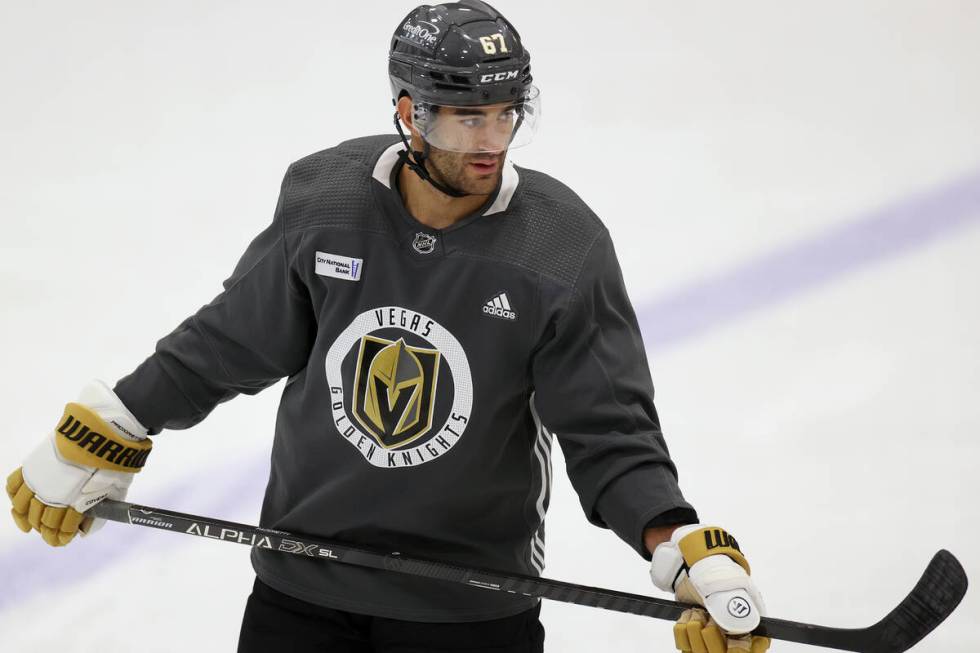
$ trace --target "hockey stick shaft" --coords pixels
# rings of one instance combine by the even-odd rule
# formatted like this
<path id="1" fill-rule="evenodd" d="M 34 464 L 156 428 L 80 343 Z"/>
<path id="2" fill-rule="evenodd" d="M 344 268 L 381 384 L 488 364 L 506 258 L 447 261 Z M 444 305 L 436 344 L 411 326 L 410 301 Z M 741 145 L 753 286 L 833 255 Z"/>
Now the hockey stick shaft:
<path id="1" fill-rule="evenodd" d="M 368 549 L 319 538 L 111 500 L 104 500 L 88 511 L 95 516 L 113 521 L 171 531 L 320 559 L 329 562 L 347 564 L 465 584 L 478 588 L 507 592 L 675 621 L 690 606 L 670 600 L 507 572 L 470 568 L 449 563 Z M 951 554 L 942 550 L 934 559 L 911 595 L 880 623 L 866 629 L 839 629 L 764 617 L 754 633 L 776 639 L 852 651 L 895 653 L 906 650 L 938 625 L 959 602 L 966 587 L 965 573 Z"/>

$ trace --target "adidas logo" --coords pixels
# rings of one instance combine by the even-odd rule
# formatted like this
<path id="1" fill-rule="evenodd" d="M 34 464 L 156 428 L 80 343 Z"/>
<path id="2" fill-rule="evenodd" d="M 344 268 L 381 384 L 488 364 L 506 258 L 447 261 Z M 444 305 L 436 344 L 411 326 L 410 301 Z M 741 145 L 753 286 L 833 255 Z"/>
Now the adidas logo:
<path id="1" fill-rule="evenodd" d="M 509 300 L 505 292 L 501 292 L 490 299 L 484 304 L 482 309 L 485 314 L 496 317 L 513 321 L 517 319 L 517 314 L 511 307 Z"/>

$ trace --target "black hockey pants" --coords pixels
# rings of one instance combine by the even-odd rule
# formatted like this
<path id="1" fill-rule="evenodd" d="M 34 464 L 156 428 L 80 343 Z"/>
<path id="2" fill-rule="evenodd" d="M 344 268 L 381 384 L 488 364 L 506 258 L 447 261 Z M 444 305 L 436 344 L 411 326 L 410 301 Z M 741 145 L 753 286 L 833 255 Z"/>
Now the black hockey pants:
<path id="1" fill-rule="evenodd" d="M 543 651 L 544 629 L 539 619 L 540 606 L 510 617 L 485 621 L 457 623 L 437 623 L 405 621 L 346 612 L 315 605 L 278 592 L 257 579 L 246 604 L 237 653 L 268 653 L 282 651 L 294 653 L 449 653 L 454 651 L 472 653 L 539 653 Z"/>

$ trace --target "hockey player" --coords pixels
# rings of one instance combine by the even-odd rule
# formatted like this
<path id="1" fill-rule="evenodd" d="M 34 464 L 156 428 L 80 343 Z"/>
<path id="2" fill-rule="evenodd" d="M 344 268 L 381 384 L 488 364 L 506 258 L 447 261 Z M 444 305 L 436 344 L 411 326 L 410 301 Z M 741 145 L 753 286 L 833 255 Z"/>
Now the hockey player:
<path id="1" fill-rule="evenodd" d="M 260 525 L 535 576 L 544 566 L 544 516 L 549 502 L 552 437 L 558 440 L 587 519 L 614 532 L 648 561 L 655 585 L 700 608 L 686 611 L 675 628 L 676 646 L 683 651 L 765 651 L 769 640 L 748 635 L 765 609 L 738 543 L 721 528 L 702 526 L 681 493 L 659 426 L 645 352 L 607 229 L 579 197 L 551 176 L 512 165 L 507 152 L 530 141 L 541 118 L 540 95 L 531 78 L 529 55 L 513 25 L 483 1 L 467 0 L 452 4 L 418 7 L 399 23 L 390 45 L 389 70 L 399 135 L 358 138 L 301 159 L 287 169 L 272 224 L 254 239 L 218 296 L 157 343 L 156 352 L 112 388 L 94 381 L 67 408 L 53 431 L 6 481 L 14 520 L 23 531 L 38 530 L 46 543 L 58 547 L 100 526 L 84 512 L 106 497 L 121 500 L 151 451 L 150 434 L 191 427 L 238 393 L 254 394 L 285 377 Z M 538 599 L 252 549 L 255 584 L 244 613 L 239 651 L 542 651 L 544 637 Z"/>

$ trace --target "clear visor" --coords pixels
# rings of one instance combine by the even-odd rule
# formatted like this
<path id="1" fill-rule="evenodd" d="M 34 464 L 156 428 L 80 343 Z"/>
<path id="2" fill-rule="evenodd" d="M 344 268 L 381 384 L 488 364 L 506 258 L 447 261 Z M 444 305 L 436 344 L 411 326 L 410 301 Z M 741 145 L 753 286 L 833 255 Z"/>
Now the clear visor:
<path id="1" fill-rule="evenodd" d="M 477 106 L 452 106 L 417 103 L 413 105 L 413 121 L 422 138 L 432 146 L 439 149 L 464 153 L 498 152 L 523 146 L 531 142 L 536 131 L 541 115 L 540 92 L 532 85 L 525 98 L 511 102 Z"/>

